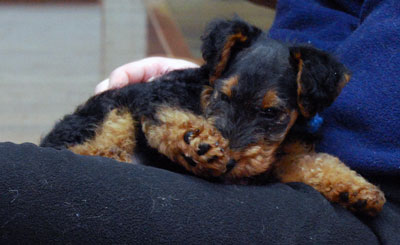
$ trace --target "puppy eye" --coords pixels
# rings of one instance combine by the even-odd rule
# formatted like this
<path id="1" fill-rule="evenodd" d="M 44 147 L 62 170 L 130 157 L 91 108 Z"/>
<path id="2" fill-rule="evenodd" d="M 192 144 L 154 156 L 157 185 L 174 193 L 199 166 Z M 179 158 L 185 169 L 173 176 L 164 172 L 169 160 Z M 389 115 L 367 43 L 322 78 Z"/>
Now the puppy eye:
<path id="1" fill-rule="evenodd" d="M 280 110 L 276 108 L 270 107 L 269 108 L 265 108 L 262 110 L 262 114 L 266 117 L 270 118 L 274 118 L 278 116 L 280 114 Z"/>
<path id="2" fill-rule="evenodd" d="M 228 95 L 224 94 L 226 93 L 222 93 L 220 94 L 221 100 L 225 101 L 229 101 L 229 99 Z"/>

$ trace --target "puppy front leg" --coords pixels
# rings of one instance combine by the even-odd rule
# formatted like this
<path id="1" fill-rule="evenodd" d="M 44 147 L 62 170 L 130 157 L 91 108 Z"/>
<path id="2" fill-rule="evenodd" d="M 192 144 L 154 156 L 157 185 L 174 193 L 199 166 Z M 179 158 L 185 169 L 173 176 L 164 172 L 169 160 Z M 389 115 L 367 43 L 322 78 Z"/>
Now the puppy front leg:
<path id="1" fill-rule="evenodd" d="M 275 172 L 276 176 L 284 183 L 291 182 L 302 182 L 311 186 L 323 194 L 326 198 L 332 202 L 338 203 L 352 211 L 367 214 L 373 216 L 377 214 L 382 208 L 385 202 L 385 198 L 383 192 L 377 187 L 370 183 L 354 171 L 349 168 L 337 158 L 328 154 L 320 153 L 307 153 L 305 154 L 294 154 L 283 157 L 276 167 Z"/>
<path id="2" fill-rule="evenodd" d="M 77 108 L 74 113 L 67 115 L 60 121 L 53 128 L 41 141 L 40 146 L 45 147 L 50 147 L 58 149 L 68 149 L 77 154 L 108 157 L 125 162 L 131 162 L 131 157 L 134 151 L 136 144 L 136 140 L 135 136 L 137 123 L 128 108 L 123 104 L 126 100 L 125 93 L 121 93 L 122 90 L 110 90 L 98 95 L 91 97 L 88 101 Z"/>
<path id="3" fill-rule="evenodd" d="M 111 158 L 123 162 L 132 162 L 132 157 L 136 144 L 136 139 L 135 135 L 136 131 L 136 123 L 131 113 L 125 108 L 114 109 L 108 113 L 104 120 L 99 124 L 95 130 L 95 135 L 91 138 L 82 143 L 69 146 L 68 149 L 77 154 L 83 155 L 100 156 Z"/>
<path id="4" fill-rule="evenodd" d="M 172 160 L 179 163 L 188 170 L 200 176 L 218 176 L 225 172 L 229 161 L 227 153 L 228 143 L 216 129 L 204 118 L 184 110 L 164 106 L 157 109 L 156 120 L 145 118 L 141 118 L 142 128 L 149 145 Z"/>

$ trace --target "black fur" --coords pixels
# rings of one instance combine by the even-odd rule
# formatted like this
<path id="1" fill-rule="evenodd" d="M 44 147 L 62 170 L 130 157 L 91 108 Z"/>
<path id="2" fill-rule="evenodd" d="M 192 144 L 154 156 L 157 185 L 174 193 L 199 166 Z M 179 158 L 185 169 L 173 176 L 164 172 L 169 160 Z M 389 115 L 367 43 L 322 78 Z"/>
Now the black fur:
<path id="1" fill-rule="evenodd" d="M 197 69 L 189 69 L 182 71 L 174 71 L 150 83 L 143 83 L 127 86 L 121 89 L 107 91 L 99 95 L 94 96 L 88 100 L 85 104 L 79 106 L 73 114 L 65 116 L 61 121 L 57 123 L 52 131 L 42 140 L 41 145 L 45 147 L 62 148 L 81 143 L 94 136 L 94 130 L 103 120 L 109 111 L 116 108 L 128 108 L 138 122 L 142 116 L 155 119 L 154 116 L 159 105 L 168 105 L 187 109 L 197 114 L 201 114 L 201 109 L 198 102 L 202 88 L 207 82 L 207 74 L 203 68 Z"/>
<path id="2" fill-rule="evenodd" d="M 302 47 L 291 47 L 290 49 L 292 66 L 298 66 L 298 60 L 293 56 L 297 53 L 300 53 L 303 61 L 303 68 L 301 76 L 302 86 L 302 92 L 299 99 L 310 115 L 312 116 L 329 106 L 340 93 L 339 83 L 343 82 L 343 74 L 350 74 L 350 72 L 341 64 L 332 59 L 332 57 L 326 53 L 311 47 L 304 46 Z"/>
<path id="3" fill-rule="evenodd" d="M 91 98 L 72 114 L 64 117 L 42 141 L 41 146 L 62 148 L 81 143 L 93 137 L 96 126 L 100 124 L 108 112 L 115 108 L 127 107 L 139 123 L 143 116 L 157 120 L 154 115 L 160 105 L 168 105 L 184 109 L 207 118 L 211 117 L 215 119 L 215 126 L 230 143 L 230 148 L 237 150 L 257 142 L 261 139 L 272 144 L 280 141 L 290 121 L 288 111 L 299 110 L 299 100 L 312 115 L 330 105 L 338 95 L 338 84 L 342 81 L 347 70 L 330 55 L 310 47 L 295 46 L 270 39 L 267 34 L 237 18 L 230 21 L 217 19 L 208 26 L 202 38 L 203 42 L 202 50 L 205 64 L 199 68 L 171 72 L 150 83 L 145 83 L 130 85 L 120 89 L 108 91 Z M 210 84 L 210 77 L 215 75 L 215 70 L 222 57 L 222 50 L 230 36 L 238 33 L 244 35 L 247 39 L 236 43 L 229 49 L 229 59 L 220 76 Z M 276 91 L 281 102 L 278 107 L 261 108 L 264 95 L 271 90 Z M 154 149 L 149 149 L 139 124 L 136 150 L 140 153 L 148 153 L 154 157 Z M 293 55 L 299 52 L 304 63 L 301 79 L 303 88 L 301 98 L 297 98 L 297 75 L 299 71 L 299 60 Z M 240 82 L 232 88 L 232 96 L 226 96 L 221 90 L 225 80 L 237 76 Z M 213 91 L 205 109 L 201 108 L 201 94 L 205 86 L 211 86 Z M 306 125 L 307 118 L 301 116 L 293 128 L 297 132 Z M 293 137 L 301 137 L 298 133 Z M 233 162 L 229 167 L 234 167 Z"/>

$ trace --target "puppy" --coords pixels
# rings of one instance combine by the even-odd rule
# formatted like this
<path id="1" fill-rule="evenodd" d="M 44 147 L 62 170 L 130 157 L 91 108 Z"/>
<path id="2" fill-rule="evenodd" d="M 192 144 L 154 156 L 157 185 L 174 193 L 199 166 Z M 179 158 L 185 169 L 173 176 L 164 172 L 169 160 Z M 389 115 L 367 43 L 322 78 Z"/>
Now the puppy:
<path id="1" fill-rule="evenodd" d="M 199 68 L 171 72 L 150 83 L 135 84 L 119 89 L 104 92 L 91 98 L 73 113 L 64 117 L 41 142 L 42 147 L 66 148 L 78 154 L 103 156 L 130 163 L 134 155 L 151 161 L 177 163 L 193 174 L 207 178 L 215 177 L 236 183 L 244 179 L 262 175 L 271 174 L 282 182 L 303 182 L 316 189 L 332 202 L 339 203 L 350 210 L 369 215 L 376 215 L 382 208 L 385 202 L 384 194 L 375 186 L 350 169 L 337 158 L 327 154 L 314 152 L 312 137 L 307 130 L 307 124 L 314 116 L 332 103 L 350 79 L 350 73 L 344 66 L 328 54 L 308 46 L 296 46 L 279 42 L 268 38 L 267 34 L 239 19 L 229 20 L 215 20 L 209 24 L 203 36 L 202 52 L 205 64 Z"/>

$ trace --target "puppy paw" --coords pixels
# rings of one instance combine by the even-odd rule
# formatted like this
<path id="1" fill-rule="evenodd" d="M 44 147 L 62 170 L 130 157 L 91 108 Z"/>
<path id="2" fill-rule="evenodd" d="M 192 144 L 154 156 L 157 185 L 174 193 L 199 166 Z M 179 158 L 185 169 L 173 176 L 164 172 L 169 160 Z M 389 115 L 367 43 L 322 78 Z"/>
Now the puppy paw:
<path id="1" fill-rule="evenodd" d="M 204 177 L 220 176 L 226 172 L 235 165 L 235 161 L 230 159 L 231 152 L 228 146 L 228 142 L 212 124 L 207 119 L 187 111 L 183 111 L 170 107 L 161 107 L 156 115 L 157 121 L 153 121 L 147 118 L 141 118 L 142 129 L 145 134 L 148 144 L 173 161 L 178 163 L 194 174 Z"/>
<path id="2" fill-rule="evenodd" d="M 180 162 L 184 161 L 195 174 L 202 176 L 219 176 L 233 168 L 235 161 L 230 159 L 229 156 L 228 142 L 220 134 L 215 128 L 214 128 L 204 124 L 197 128 L 187 130 L 182 137 L 184 144 L 182 148 L 182 152 L 179 158 Z"/>
<path id="3" fill-rule="evenodd" d="M 284 158 L 276 165 L 274 174 L 284 183 L 291 182 L 302 182 L 311 186 L 317 190 L 322 194 L 330 201 L 334 203 L 338 203 L 344 207 L 354 212 L 371 216 L 378 214 L 382 209 L 385 202 L 385 198 L 383 192 L 377 187 L 352 170 L 337 158 L 328 154 L 320 153 L 306 153 L 308 154 L 295 155 Z"/>
<path id="4" fill-rule="evenodd" d="M 359 190 L 345 190 L 339 193 L 338 197 L 338 201 L 341 205 L 346 207 L 350 210 L 357 213 L 364 214 L 371 216 L 375 216 L 381 211 L 386 200 L 384 196 L 383 192 L 376 187 L 372 185 L 366 187 Z"/>

